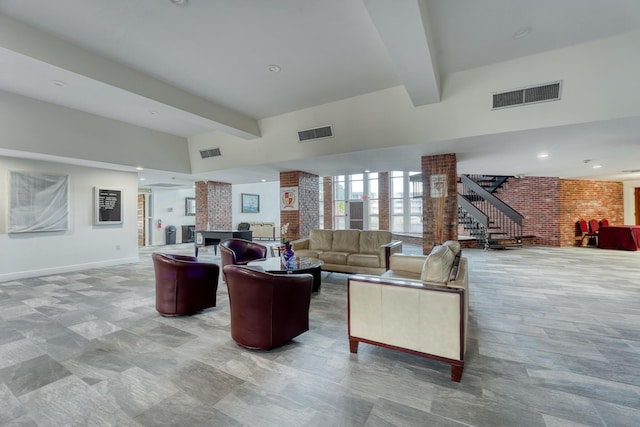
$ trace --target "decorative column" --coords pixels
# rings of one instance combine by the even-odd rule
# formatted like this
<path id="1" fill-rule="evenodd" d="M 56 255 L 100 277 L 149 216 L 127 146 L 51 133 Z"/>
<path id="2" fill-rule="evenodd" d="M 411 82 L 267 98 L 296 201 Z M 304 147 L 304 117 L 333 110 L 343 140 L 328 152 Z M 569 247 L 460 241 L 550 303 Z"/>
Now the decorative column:
<path id="1" fill-rule="evenodd" d="M 319 228 L 319 176 L 301 171 L 280 172 L 280 217 L 281 227 L 285 224 L 289 223 L 287 239 L 293 240 L 308 236 L 311 230 Z"/>
<path id="2" fill-rule="evenodd" d="M 196 184 L 195 194 L 196 198 L 196 216 L 195 220 L 196 230 L 202 231 L 211 230 L 230 230 L 234 228 L 232 222 L 232 185 L 227 183 L 208 181 L 198 181 Z"/>
<path id="3" fill-rule="evenodd" d="M 379 212 L 379 230 L 390 230 L 390 176 L 389 172 L 378 172 L 378 188 L 379 194 L 378 198 Z"/>
<path id="4" fill-rule="evenodd" d="M 324 224 L 322 224 L 324 229 L 333 229 L 333 200 L 333 177 L 323 177 L 323 210 Z"/>
<path id="5" fill-rule="evenodd" d="M 446 154 L 431 156 L 423 156 L 421 160 L 423 183 L 423 253 L 428 255 L 435 244 L 440 244 L 447 240 L 457 240 L 458 212 L 457 205 L 457 163 L 455 154 Z"/>

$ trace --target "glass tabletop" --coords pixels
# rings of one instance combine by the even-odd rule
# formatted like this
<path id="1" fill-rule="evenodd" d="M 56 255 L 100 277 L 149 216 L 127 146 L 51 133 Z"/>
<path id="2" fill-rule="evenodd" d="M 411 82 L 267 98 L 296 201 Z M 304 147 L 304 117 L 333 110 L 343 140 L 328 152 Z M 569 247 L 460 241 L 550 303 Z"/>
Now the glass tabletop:
<path id="1" fill-rule="evenodd" d="M 302 256 L 295 256 L 293 262 L 290 261 L 290 266 L 287 268 L 280 257 L 273 257 L 260 260 L 252 261 L 247 264 L 249 266 L 257 266 L 261 267 L 268 272 L 281 272 L 290 271 L 292 272 L 320 267 L 324 263 L 321 260 L 314 258 Z"/>

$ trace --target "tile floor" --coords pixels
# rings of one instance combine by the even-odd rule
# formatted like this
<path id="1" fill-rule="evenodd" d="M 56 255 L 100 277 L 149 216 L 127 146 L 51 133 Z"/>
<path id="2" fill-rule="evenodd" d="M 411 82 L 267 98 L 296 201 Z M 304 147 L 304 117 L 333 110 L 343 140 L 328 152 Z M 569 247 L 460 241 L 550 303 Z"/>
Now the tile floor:
<path id="1" fill-rule="evenodd" d="M 346 274 L 323 274 L 322 291 L 311 298 L 310 330 L 284 347 L 269 352 L 244 350 L 230 339 L 228 301 L 224 284 L 219 287 L 217 307 L 187 318 L 162 318 L 155 312 L 153 271 L 150 252 L 192 253 L 191 244 L 142 249 L 139 263 L 0 283 L 0 426 L 503 426 L 640 426 L 640 253 L 583 248 L 551 248 L 529 247 L 519 250 L 496 251 L 464 250 L 470 262 L 470 326 L 466 366 L 461 383 L 450 382 L 448 365 L 389 350 L 362 344 L 357 355 L 349 354 L 346 319 Z M 212 252 L 200 256 L 215 261 Z"/>

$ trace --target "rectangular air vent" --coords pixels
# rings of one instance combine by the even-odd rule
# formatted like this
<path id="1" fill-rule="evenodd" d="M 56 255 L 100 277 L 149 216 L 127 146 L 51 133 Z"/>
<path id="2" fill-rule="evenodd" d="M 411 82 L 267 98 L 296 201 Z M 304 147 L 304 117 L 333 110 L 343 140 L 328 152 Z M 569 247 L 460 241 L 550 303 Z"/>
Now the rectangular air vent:
<path id="1" fill-rule="evenodd" d="M 333 137 L 333 132 L 331 126 L 324 126 L 318 128 L 298 131 L 299 142 L 306 142 L 312 140 L 321 139 L 326 138 Z"/>
<path id="2" fill-rule="evenodd" d="M 521 105 L 551 101 L 555 101 L 560 99 L 561 81 L 526 87 L 510 91 L 495 93 L 492 96 L 492 109 L 498 109 Z"/>
<path id="3" fill-rule="evenodd" d="M 200 154 L 202 159 L 213 157 L 221 156 L 221 152 L 219 148 L 211 148 L 213 149 L 200 150 Z"/>

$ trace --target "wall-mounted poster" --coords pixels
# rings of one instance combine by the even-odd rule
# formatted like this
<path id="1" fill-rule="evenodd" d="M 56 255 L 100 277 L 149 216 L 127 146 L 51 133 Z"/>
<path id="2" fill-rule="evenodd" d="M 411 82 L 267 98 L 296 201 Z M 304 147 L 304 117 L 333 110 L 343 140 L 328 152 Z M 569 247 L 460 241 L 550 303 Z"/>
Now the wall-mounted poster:
<path id="1" fill-rule="evenodd" d="M 94 209 L 95 215 L 94 224 L 98 225 L 123 224 L 123 190 L 119 188 L 113 188 L 109 189 L 105 188 L 94 187 Z"/>
<path id="2" fill-rule="evenodd" d="M 290 210 L 295 211 L 299 209 L 298 198 L 298 187 L 281 187 L 280 192 L 280 200 L 281 210 Z"/>
<path id="3" fill-rule="evenodd" d="M 430 176 L 430 194 L 431 198 L 441 198 L 447 196 L 447 182 L 445 174 L 435 174 Z"/>
<path id="4" fill-rule="evenodd" d="M 9 220 L 8 233 L 17 233 L 49 231 L 63 231 L 68 229 L 68 176 L 55 175 L 36 173 L 29 173 L 10 171 L 10 189 Z"/>

